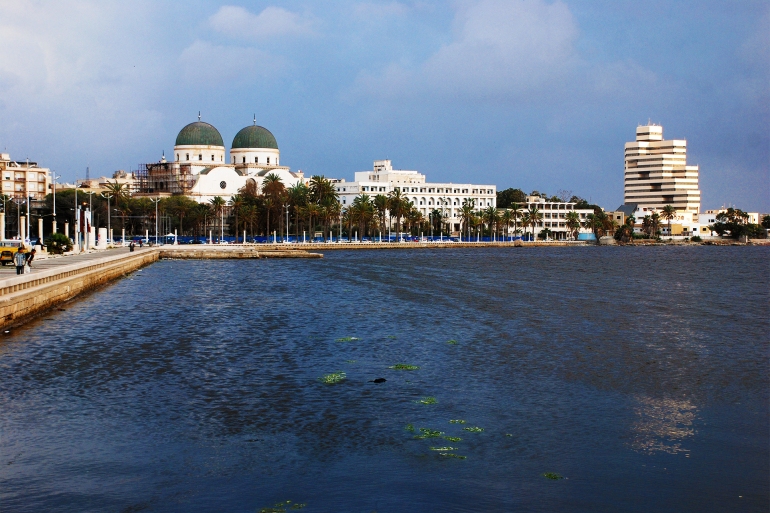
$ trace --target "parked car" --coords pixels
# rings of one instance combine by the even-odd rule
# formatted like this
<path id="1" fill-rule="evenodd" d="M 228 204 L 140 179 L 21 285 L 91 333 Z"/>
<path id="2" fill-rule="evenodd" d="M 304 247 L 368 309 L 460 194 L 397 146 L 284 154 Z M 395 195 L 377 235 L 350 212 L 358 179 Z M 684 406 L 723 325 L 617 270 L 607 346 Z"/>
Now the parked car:
<path id="1" fill-rule="evenodd" d="M 2 240 L 0 243 L 0 263 L 3 267 L 9 263 L 13 263 L 13 258 L 15 255 L 24 244 L 19 240 Z"/>

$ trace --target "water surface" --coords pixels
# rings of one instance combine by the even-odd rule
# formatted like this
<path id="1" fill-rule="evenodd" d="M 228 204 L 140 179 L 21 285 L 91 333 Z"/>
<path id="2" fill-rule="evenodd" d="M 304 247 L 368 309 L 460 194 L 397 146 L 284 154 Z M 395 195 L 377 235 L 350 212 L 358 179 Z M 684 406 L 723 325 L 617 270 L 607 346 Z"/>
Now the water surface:
<path id="1" fill-rule="evenodd" d="M 328 252 L 323 260 L 162 261 L 62 307 L 0 339 L 0 511 L 215 511 L 252 512 L 288 500 L 307 504 L 306 512 L 627 511 L 767 511 L 769 467 L 768 353 L 770 269 L 768 248 L 701 247 L 609 248 L 584 247 Z M 461 440 L 415 439 L 424 427 Z M 339 370 L 347 374 L 344 382 L 326 386 L 317 378 Z M 398 362 L 420 366 L 412 372 L 387 369 Z M 556 481 L 542 476 L 549 471 L 566 477 Z M 420 404 L 424 397 L 435 397 L 436 404 Z"/>

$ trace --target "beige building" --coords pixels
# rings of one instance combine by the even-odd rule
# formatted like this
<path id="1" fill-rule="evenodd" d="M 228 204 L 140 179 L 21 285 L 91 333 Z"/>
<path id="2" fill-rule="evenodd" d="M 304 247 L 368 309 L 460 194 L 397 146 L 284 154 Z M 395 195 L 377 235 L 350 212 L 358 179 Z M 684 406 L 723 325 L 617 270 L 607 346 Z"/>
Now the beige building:
<path id="1" fill-rule="evenodd" d="M 83 179 L 76 180 L 76 188 L 91 190 L 98 192 L 107 190 L 108 186 L 116 183 L 124 185 L 129 192 L 135 192 L 137 183 L 133 173 L 122 170 L 114 171 L 112 178 L 102 176 L 97 178 Z M 57 183 L 57 189 L 68 188 L 72 188 L 72 186 L 66 187 L 61 187 Z"/>
<path id="2" fill-rule="evenodd" d="M 8 153 L 0 153 L 0 173 L 2 177 L 2 194 L 14 198 L 24 198 L 29 197 L 40 200 L 44 198 L 50 189 L 51 179 L 49 169 L 39 167 L 37 163 L 26 160 L 24 161 L 12 161 Z"/>
<path id="3" fill-rule="evenodd" d="M 699 167 L 687 165 L 686 158 L 687 144 L 686 140 L 663 140 L 663 126 L 650 124 L 636 128 L 636 141 L 625 143 L 624 204 L 635 204 L 638 208 L 661 209 L 667 205 L 672 205 L 678 211 L 698 214 L 700 208 Z"/>

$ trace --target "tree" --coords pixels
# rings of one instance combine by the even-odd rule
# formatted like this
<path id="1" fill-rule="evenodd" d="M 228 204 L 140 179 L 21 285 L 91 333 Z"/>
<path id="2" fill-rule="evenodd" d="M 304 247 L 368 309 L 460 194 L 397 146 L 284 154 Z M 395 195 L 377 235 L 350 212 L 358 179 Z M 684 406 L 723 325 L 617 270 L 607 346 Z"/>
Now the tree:
<path id="1" fill-rule="evenodd" d="M 565 217 L 565 225 L 570 231 L 573 240 L 577 239 L 580 226 L 581 226 L 580 218 L 578 213 L 574 211 L 568 211 Z"/>
<path id="2" fill-rule="evenodd" d="M 510 238 L 510 233 L 509 229 L 513 221 L 515 216 L 514 211 L 509 209 L 505 209 L 501 216 L 501 222 L 505 228 L 506 234 L 505 233 L 506 238 Z"/>
<path id="3" fill-rule="evenodd" d="M 770 215 L 764 215 L 761 221 L 761 226 L 766 229 L 770 229 Z"/>
<path id="4" fill-rule="evenodd" d="M 676 218 L 676 209 L 671 205 L 666 205 L 662 211 L 661 217 L 668 221 L 668 228 L 669 236 L 673 236 L 671 229 L 671 221 Z"/>
<path id="5" fill-rule="evenodd" d="M 524 215 L 527 217 L 528 223 L 532 228 L 532 237 L 534 241 L 535 235 L 535 229 L 543 219 L 543 215 L 537 207 L 533 206 L 526 211 Z"/>
<path id="6" fill-rule="evenodd" d="M 496 204 L 498 208 L 512 208 L 515 203 L 525 203 L 527 195 L 520 189 L 509 188 L 502 191 L 498 191 L 496 197 Z"/>
<path id="7" fill-rule="evenodd" d="M 211 199 L 209 203 L 214 215 L 215 215 L 220 224 L 220 228 L 224 228 L 223 227 L 221 219 L 221 215 L 226 205 L 226 201 L 220 196 L 217 196 Z"/>
<path id="8" fill-rule="evenodd" d="M 378 194 L 373 198 L 373 203 L 378 215 L 380 224 L 380 228 L 381 232 L 384 229 L 388 207 L 388 197 L 382 194 Z M 380 237 L 381 240 L 381 234 Z"/>
<path id="9" fill-rule="evenodd" d="M 467 198 L 463 202 L 460 211 L 461 215 L 461 219 L 466 229 L 468 236 L 468 241 L 470 241 L 470 230 L 474 216 L 474 210 L 475 200 Z"/>
<path id="10" fill-rule="evenodd" d="M 408 211 L 406 205 L 407 201 L 403 196 L 400 189 L 398 188 L 390 192 L 389 195 L 388 208 L 392 217 L 395 217 L 396 221 L 396 226 L 397 240 L 400 241 L 401 233 L 401 219 Z"/>
<path id="11" fill-rule="evenodd" d="M 497 208 L 490 206 L 483 211 L 483 218 L 488 225 L 490 233 L 490 237 L 494 240 L 496 240 L 496 236 L 497 226 L 500 221 L 500 213 Z"/>
<path id="12" fill-rule="evenodd" d="M 647 236 L 651 238 L 652 236 L 652 219 L 650 215 L 645 215 L 642 221 L 642 230 Z"/>

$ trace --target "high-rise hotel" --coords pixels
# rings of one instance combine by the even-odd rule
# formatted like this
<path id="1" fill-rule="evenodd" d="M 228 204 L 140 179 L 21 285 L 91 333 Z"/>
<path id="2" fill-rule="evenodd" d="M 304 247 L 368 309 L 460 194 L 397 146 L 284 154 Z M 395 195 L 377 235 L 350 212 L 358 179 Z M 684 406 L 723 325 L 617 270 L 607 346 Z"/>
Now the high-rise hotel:
<path id="1" fill-rule="evenodd" d="M 663 140 L 663 126 L 651 124 L 636 127 L 636 141 L 625 143 L 624 204 L 635 204 L 640 209 L 661 209 L 667 205 L 672 205 L 678 211 L 698 214 L 700 208 L 699 167 L 686 164 L 686 140 Z"/>

